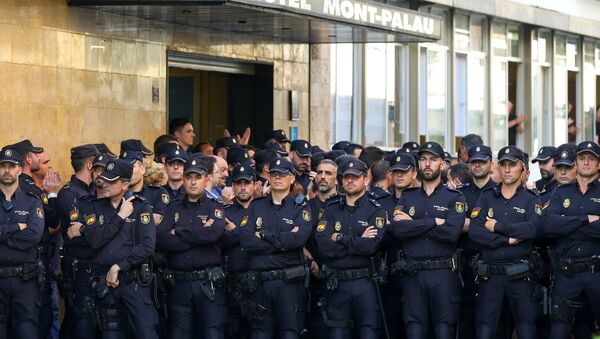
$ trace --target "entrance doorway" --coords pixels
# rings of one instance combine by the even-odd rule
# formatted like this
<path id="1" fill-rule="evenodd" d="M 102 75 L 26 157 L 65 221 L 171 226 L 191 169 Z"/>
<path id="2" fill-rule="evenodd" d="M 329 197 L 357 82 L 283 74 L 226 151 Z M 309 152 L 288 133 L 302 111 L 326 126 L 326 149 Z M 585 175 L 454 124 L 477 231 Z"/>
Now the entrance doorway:
<path id="1" fill-rule="evenodd" d="M 215 141 L 223 136 L 223 132 L 226 128 L 232 136 L 242 135 L 246 127 L 251 127 L 252 131 L 249 143 L 253 145 L 264 140 L 265 136 L 273 129 L 273 65 L 242 63 L 236 61 L 205 59 L 186 55 L 184 61 L 180 55 L 173 56 L 169 55 L 168 98 L 168 122 L 176 118 L 186 118 L 191 121 L 196 134 L 195 143 L 208 142 L 214 145 Z"/>

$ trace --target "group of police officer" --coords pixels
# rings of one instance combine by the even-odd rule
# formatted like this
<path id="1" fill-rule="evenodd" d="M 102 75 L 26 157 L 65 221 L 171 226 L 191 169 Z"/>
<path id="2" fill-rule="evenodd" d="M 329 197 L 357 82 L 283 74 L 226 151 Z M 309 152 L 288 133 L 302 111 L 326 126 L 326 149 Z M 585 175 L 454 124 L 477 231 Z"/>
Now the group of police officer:
<path id="1" fill-rule="evenodd" d="M 150 186 L 143 180 L 151 151 L 136 139 L 122 141 L 118 158 L 102 143 L 72 147 L 70 157 L 74 174 L 59 192 L 57 177 L 51 175 L 42 182 L 32 179 L 44 150 L 27 140 L 1 148 L 0 162 L 0 338 L 46 338 L 52 322 L 51 296 L 55 280 L 65 306 L 60 338 L 367 338 L 497 338 L 515 333 L 521 338 L 548 338 L 590 337 L 600 313 L 600 218 L 600 146 L 593 141 L 542 148 L 534 159 L 544 175 L 535 188 L 528 188 L 529 156 L 516 146 L 503 147 L 496 155 L 498 182 L 491 180 L 494 163 L 491 148 L 466 139 L 458 159 L 468 162 L 468 178 L 457 185 L 446 185 L 461 169 L 448 164 L 448 155 L 437 142 L 407 143 L 399 150 L 386 153 L 378 149 L 333 145 L 338 149 L 327 153 L 303 140 L 293 141 L 288 154 L 286 140 L 273 139 L 253 157 L 230 136 L 217 143 L 229 165 L 226 185 L 232 187 L 234 199 L 218 199 L 220 187 L 212 188 L 212 174 L 220 170 L 216 156 L 189 152 L 168 141 L 155 147 L 155 160 L 163 164 L 169 181 L 162 186 Z M 51 264 L 60 255 L 59 270 Z"/>

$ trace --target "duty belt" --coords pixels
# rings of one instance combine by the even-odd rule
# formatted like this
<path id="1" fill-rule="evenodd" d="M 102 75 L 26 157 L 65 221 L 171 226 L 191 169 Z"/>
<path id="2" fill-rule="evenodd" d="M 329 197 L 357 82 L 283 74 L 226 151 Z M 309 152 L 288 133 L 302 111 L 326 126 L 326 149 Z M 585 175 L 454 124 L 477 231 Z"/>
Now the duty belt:
<path id="1" fill-rule="evenodd" d="M 256 272 L 258 277 L 260 281 L 266 281 L 280 279 L 285 279 L 285 274 L 284 270 L 275 270 L 271 271 L 268 271 Z"/>
<path id="2" fill-rule="evenodd" d="M 335 269 L 325 268 L 323 272 L 327 278 L 334 278 L 343 281 L 360 279 L 370 277 L 371 273 L 368 268 L 348 269 Z"/>
<path id="3" fill-rule="evenodd" d="M 445 269 L 455 269 L 456 265 L 453 261 L 453 258 L 448 259 L 426 260 L 417 260 L 407 259 L 409 265 L 411 265 L 414 270 L 422 270 Z"/>
<path id="4" fill-rule="evenodd" d="M 173 274 L 176 280 L 181 281 L 186 281 L 207 280 L 208 278 L 208 274 L 207 269 L 202 269 L 204 270 L 186 271 L 174 271 Z"/>
<path id="5" fill-rule="evenodd" d="M 595 273 L 596 269 L 600 269 L 600 257 L 594 257 L 580 261 L 574 261 L 571 259 L 559 259 L 559 269 L 566 273 L 573 273 L 590 272 Z"/>
<path id="6" fill-rule="evenodd" d="M 136 280 L 137 276 L 137 269 L 132 268 L 132 269 L 129 270 L 124 272 L 122 271 L 119 272 L 118 277 L 119 275 L 119 280 L 124 282 L 126 283 L 130 283 Z"/>
<path id="7" fill-rule="evenodd" d="M 0 278 L 23 276 L 25 280 L 27 275 L 28 279 L 33 276 L 38 274 L 39 265 L 35 263 L 28 263 L 18 266 L 8 266 L 0 267 Z"/>

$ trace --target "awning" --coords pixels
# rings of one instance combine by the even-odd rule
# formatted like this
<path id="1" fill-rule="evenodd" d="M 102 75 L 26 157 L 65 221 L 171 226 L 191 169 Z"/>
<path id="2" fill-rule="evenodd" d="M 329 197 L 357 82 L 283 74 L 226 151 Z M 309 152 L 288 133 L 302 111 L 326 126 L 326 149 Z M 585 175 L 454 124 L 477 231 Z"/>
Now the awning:
<path id="1" fill-rule="evenodd" d="M 132 16 L 157 21 L 215 30 L 242 33 L 263 37 L 267 40 L 277 40 L 300 43 L 311 43 L 420 42 L 435 41 L 441 39 L 442 23 L 440 18 L 427 14 L 370 1 L 344 0 L 218 0 L 214 1 L 182 0 L 142 0 L 68 0 L 70 6 L 87 6 L 98 10 L 126 16 Z"/>

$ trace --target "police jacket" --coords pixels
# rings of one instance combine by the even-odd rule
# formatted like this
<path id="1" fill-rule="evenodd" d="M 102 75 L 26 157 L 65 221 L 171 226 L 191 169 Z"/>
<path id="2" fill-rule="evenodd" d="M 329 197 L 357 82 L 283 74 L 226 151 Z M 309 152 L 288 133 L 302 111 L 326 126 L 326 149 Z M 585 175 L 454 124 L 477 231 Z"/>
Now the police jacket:
<path id="1" fill-rule="evenodd" d="M 303 200 L 296 202 L 290 193 L 283 200 L 281 205 L 274 204 L 271 195 L 253 200 L 248 210 L 247 215 L 243 217 L 240 223 L 242 230 L 240 237 L 241 245 L 249 252 L 249 269 L 258 271 L 275 270 L 301 265 L 303 261 L 303 248 L 311 234 L 311 214 L 309 206 Z M 258 231 L 261 237 L 255 236 Z"/>
<path id="2" fill-rule="evenodd" d="M 176 270 L 189 271 L 205 268 L 207 266 L 221 265 L 222 261 L 221 247 L 219 241 L 224 232 L 225 226 L 225 218 L 222 205 L 203 194 L 196 202 L 190 202 L 186 194 L 181 200 L 176 200 L 169 205 L 157 232 L 157 246 L 167 252 L 168 267 Z M 208 222 L 209 226 L 205 226 Z M 174 230 L 174 234 L 170 233 Z"/>
<path id="3" fill-rule="evenodd" d="M 406 258 L 450 258 L 456 250 L 456 244 L 464 225 L 465 215 L 465 199 L 461 192 L 449 188 L 440 183 L 428 197 L 423 187 L 411 188 L 404 190 L 399 203 L 402 211 L 410 216 L 412 220 L 391 221 L 390 227 L 392 234 L 404 242 L 403 250 Z M 444 224 L 436 225 L 435 218 L 445 219 Z"/>
<path id="4" fill-rule="evenodd" d="M 44 227 L 44 215 L 42 203 L 36 196 L 17 188 L 9 203 L 2 192 L 0 192 L 0 266 L 13 266 L 35 261 L 38 257 L 37 246 L 41 240 Z M 28 226 L 24 229 L 20 230 L 19 223 L 24 223 Z"/>
<path id="5" fill-rule="evenodd" d="M 127 218 L 123 219 L 117 214 L 121 206 L 121 202 L 115 209 L 109 198 L 94 199 L 90 201 L 80 213 L 79 221 L 86 225 L 84 235 L 88 243 L 95 251 L 95 262 L 103 268 L 108 268 L 114 264 L 118 264 L 123 273 L 147 261 L 154 252 L 156 235 L 155 225 L 150 205 L 143 197 L 136 195 L 132 202 L 134 208 L 132 213 Z"/>
<path id="6" fill-rule="evenodd" d="M 71 222 L 78 220 L 82 204 L 84 200 L 91 201 L 94 197 L 93 188 L 77 178 L 73 175 L 70 180 L 59 192 L 57 198 L 57 212 L 61 227 L 61 231 L 63 235 L 63 244 L 66 254 L 72 256 L 79 258 L 87 258 L 89 259 L 93 257 L 93 251 L 89 246 L 84 237 L 77 237 L 70 239 L 67 235 L 67 231 Z"/>
<path id="7" fill-rule="evenodd" d="M 150 203 L 152 210 L 154 214 L 164 215 L 166 209 L 171 199 L 167 190 L 163 187 L 157 187 L 146 185 L 145 184 L 140 192 L 136 192 L 134 193 L 145 197 L 146 201 Z"/>
<path id="8" fill-rule="evenodd" d="M 471 212 L 471 223 L 468 236 L 482 246 L 481 252 L 484 260 L 493 263 L 504 263 L 526 258 L 533 249 L 534 245 L 534 240 L 538 235 L 541 222 L 542 206 L 539 195 L 533 191 L 519 186 L 515 194 L 509 199 L 505 199 L 501 192 L 502 183 L 483 191 L 478 201 Z M 497 220 L 493 233 L 484 227 L 488 217 Z M 515 238 L 521 240 L 517 244 L 509 245 L 509 238 Z"/>
<path id="9" fill-rule="evenodd" d="M 39 198 L 42 202 L 44 211 L 44 223 L 45 227 L 43 236 L 42 237 L 42 242 L 46 243 L 51 241 L 47 228 L 56 228 L 59 224 L 58 213 L 57 215 L 56 197 L 49 198 L 45 192 L 35 184 L 34 179 L 29 175 L 22 173 L 19 177 L 19 187 L 24 191 L 32 194 Z"/>
<path id="10" fill-rule="evenodd" d="M 466 217 L 470 218 L 471 213 L 477 202 L 479 198 L 482 191 L 489 188 L 493 187 L 496 185 L 490 178 L 482 188 L 480 188 L 476 185 L 474 183 L 470 183 L 465 185 L 459 189 L 465 197 L 466 202 L 465 205 Z M 469 256 L 473 256 L 481 251 L 481 245 L 470 238 L 467 233 L 461 233 L 458 242 L 457 247 L 463 250 L 463 254 Z"/>
<path id="11" fill-rule="evenodd" d="M 588 186 L 586 193 L 582 194 L 577 181 L 555 188 L 551 194 L 549 201 L 545 203 L 542 229 L 544 235 L 554 239 L 553 248 L 561 258 L 585 258 L 600 254 L 600 220 L 589 224 L 588 215 L 600 215 L 600 184 L 599 180 L 593 180 Z"/>
<path id="12" fill-rule="evenodd" d="M 240 243 L 241 221 L 248 213 L 246 208 L 237 201 L 237 199 L 234 199 L 233 204 L 227 206 L 225 210 L 225 217 L 237 226 L 231 231 L 226 231 L 223 235 L 221 239 L 224 251 L 224 256 L 228 257 L 227 267 L 229 272 L 242 272 L 247 270 L 248 266 L 248 258 L 247 251 L 242 247 Z"/>
<path id="13" fill-rule="evenodd" d="M 347 206 L 345 197 L 329 202 L 326 207 L 323 218 L 319 222 L 316 229 L 316 240 L 320 255 L 326 265 L 336 269 L 348 269 L 369 267 L 370 263 L 369 258 L 375 254 L 383 238 L 387 221 L 385 210 L 375 200 L 369 199 L 365 192 L 356 202 L 354 206 Z M 360 237 L 369 226 L 374 226 L 378 234 L 373 238 Z M 331 239 L 333 233 L 338 233 L 342 235 L 338 241 Z"/>

